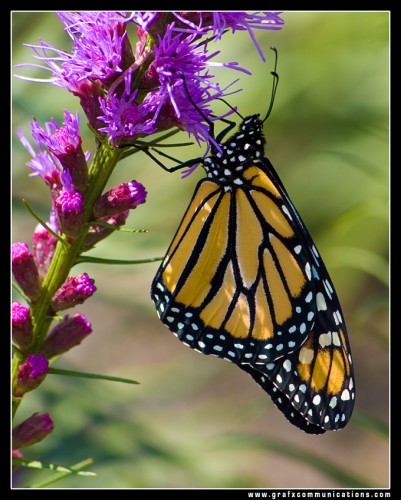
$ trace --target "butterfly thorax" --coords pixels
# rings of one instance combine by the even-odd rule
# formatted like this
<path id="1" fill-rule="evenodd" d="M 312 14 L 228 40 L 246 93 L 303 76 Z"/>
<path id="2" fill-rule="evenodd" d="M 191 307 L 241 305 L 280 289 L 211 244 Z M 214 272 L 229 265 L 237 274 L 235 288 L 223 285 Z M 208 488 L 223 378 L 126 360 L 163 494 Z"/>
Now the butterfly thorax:
<path id="1" fill-rule="evenodd" d="M 208 177 L 224 185 L 230 186 L 234 184 L 240 185 L 243 184 L 242 172 L 251 166 L 257 164 L 264 156 L 264 151 L 265 139 L 263 135 L 263 123 L 258 114 L 244 118 L 239 127 L 239 130 L 223 143 L 220 146 L 222 151 L 213 154 L 204 160 L 204 167 Z"/>

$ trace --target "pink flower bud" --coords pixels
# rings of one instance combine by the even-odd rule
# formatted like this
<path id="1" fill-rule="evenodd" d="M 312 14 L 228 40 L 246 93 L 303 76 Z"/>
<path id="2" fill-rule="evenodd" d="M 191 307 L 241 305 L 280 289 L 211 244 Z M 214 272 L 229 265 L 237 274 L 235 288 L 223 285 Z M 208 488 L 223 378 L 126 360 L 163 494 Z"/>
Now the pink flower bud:
<path id="1" fill-rule="evenodd" d="M 93 215 L 95 219 L 103 218 L 129 209 L 133 209 L 145 202 L 147 193 L 145 187 L 140 183 L 139 183 L 134 180 L 130 182 L 121 184 L 116 187 L 111 189 L 99 198 L 95 204 L 93 212 Z"/>
<path id="2" fill-rule="evenodd" d="M 45 356 L 41 354 L 30 354 L 22 364 L 18 368 L 18 374 L 16 384 L 14 390 L 14 395 L 17 397 L 21 397 L 26 393 L 36 388 L 44 379 L 48 371 L 49 365 Z"/>
<path id="3" fill-rule="evenodd" d="M 63 190 L 60 195 L 55 201 L 54 204 L 57 220 L 61 231 L 67 235 L 70 239 L 74 239 L 79 233 L 83 225 L 84 213 L 84 200 L 83 196 L 79 191 L 72 190 Z"/>
<path id="4" fill-rule="evenodd" d="M 17 450 L 24 447 L 30 446 L 42 440 L 53 431 L 54 427 L 53 421 L 48 413 L 38 414 L 40 413 L 35 413 L 13 429 L 12 434 L 12 440 L 13 454 L 16 456 L 23 457 Z"/>
<path id="5" fill-rule="evenodd" d="M 29 347 L 32 341 L 32 325 L 30 313 L 30 309 L 24 306 L 18 302 L 12 302 L 12 335 L 13 341 L 22 351 L 26 351 Z"/>
<path id="6" fill-rule="evenodd" d="M 32 237 L 33 245 L 33 252 L 34 260 L 38 269 L 39 275 L 42 279 L 45 276 L 50 265 L 53 256 L 57 241 L 56 237 L 48 231 L 39 223 L 36 227 Z"/>
<path id="7" fill-rule="evenodd" d="M 26 295 L 33 301 L 37 298 L 40 292 L 41 288 L 37 266 L 34 261 L 33 255 L 30 250 L 27 244 L 22 242 L 17 242 L 12 245 L 12 270 L 15 278 L 18 284 Z"/>
<path id="8" fill-rule="evenodd" d="M 96 286 L 94 284 L 94 280 L 89 277 L 85 272 L 75 277 L 68 277 L 66 281 L 53 296 L 52 303 L 53 309 L 56 311 L 64 310 L 73 307 L 78 304 L 82 304 L 86 299 L 93 295 L 96 290 Z"/>
<path id="9" fill-rule="evenodd" d="M 54 327 L 45 340 L 42 351 L 43 354 L 48 358 L 55 356 L 67 351 L 73 347 L 80 344 L 92 331 L 91 325 L 84 315 L 77 313 L 73 317 L 65 316 L 63 320 Z"/>

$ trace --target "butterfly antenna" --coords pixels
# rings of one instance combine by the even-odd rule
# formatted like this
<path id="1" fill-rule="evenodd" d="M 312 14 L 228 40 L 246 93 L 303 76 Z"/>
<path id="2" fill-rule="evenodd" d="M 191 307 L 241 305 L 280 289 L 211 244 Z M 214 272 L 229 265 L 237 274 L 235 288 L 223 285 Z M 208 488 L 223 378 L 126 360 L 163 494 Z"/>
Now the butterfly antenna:
<path id="1" fill-rule="evenodd" d="M 237 108 L 233 106 L 224 99 L 222 98 L 218 98 L 217 100 L 221 101 L 225 104 L 236 114 L 243 120 L 244 118 L 239 112 Z"/>
<path id="2" fill-rule="evenodd" d="M 277 50 L 275 47 L 271 47 L 271 50 L 273 50 L 275 54 L 275 60 L 274 69 L 271 73 L 273 76 L 272 92 L 270 102 L 270 104 L 266 114 L 263 120 L 264 123 L 270 115 L 273 107 L 274 102 L 278 84 L 279 80 L 279 76 L 277 72 L 278 54 Z"/>

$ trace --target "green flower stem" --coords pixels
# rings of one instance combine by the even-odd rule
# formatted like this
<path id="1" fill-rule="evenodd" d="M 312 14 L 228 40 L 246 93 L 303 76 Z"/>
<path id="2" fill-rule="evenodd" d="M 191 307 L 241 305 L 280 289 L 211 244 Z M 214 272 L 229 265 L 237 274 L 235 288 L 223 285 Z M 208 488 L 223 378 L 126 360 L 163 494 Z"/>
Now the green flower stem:
<path id="1" fill-rule="evenodd" d="M 20 351 L 16 351 L 13 357 L 12 366 L 13 394 L 14 392 L 14 385 L 17 379 L 18 373 L 18 369 L 19 365 L 23 362 L 24 357 Z M 14 418 L 14 416 L 17 410 L 22 399 L 22 398 L 13 396 L 12 394 L 12 418 Z"/>
<path id="2" fill-rule="evenodd" d="M 51 306 L 51 299 L 55 293 L 65 281 L 82 250 L 82 246 L 88 232 L 95 202 L 100 197 L 111 174 L 122 154 L 120 150 L 111 149 L 107 143 L 101 143 L 96 153 L 90 168 L 88 184 L 85 194 L 85 208 L 84 223 L 81 231 L 72 243 L 68 243 L 66 237 L 62 234 L 63 242 L 58 241 L 55 250 L 49 269 L 43 281 L 41 293 L 31 308 L 31 314 L 33 325 L 33 345 L 30 353 L 40 353 L 44 339 L 54 318 L 54 312 Z M 16 380 L 19 365 L 24 359 L 21 354 L 15 353 L 13 368 L 13 380 Z M 13 411 L 15 412 L 20 402 L 16 400 L 13 404 Z"/>

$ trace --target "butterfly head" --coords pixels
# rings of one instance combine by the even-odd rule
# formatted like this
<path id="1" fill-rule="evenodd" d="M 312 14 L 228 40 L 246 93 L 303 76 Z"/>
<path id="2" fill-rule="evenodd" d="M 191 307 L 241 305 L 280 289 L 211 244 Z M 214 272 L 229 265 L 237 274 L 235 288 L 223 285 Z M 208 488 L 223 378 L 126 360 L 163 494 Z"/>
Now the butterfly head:
<path id="1" fill-rule="evenodd" d="M 204 167 L 209 178 L 214 179 L 223 184 L 231 185 L 233 184 L 240 184 L 241 172 L 253 165 L 257 164 L 264 156 L 264 151 L 265 139 L 263 133 L 263 123 L 258 113 L 244 118 L 239 127 L 239 130 L 220 145 L 222 152 L 216 152 L 204 160 Z"/>

